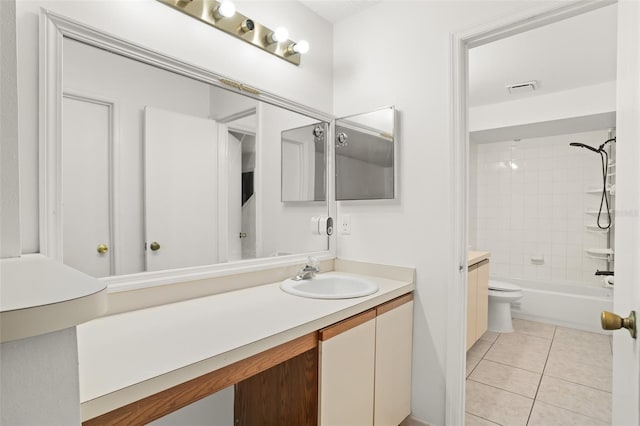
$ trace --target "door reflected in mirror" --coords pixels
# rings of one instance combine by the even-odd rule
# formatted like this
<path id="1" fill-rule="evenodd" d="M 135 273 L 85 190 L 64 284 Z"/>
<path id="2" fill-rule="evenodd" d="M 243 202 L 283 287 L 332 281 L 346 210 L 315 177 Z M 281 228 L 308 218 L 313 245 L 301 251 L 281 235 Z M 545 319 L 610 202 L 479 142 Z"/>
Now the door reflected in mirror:
<path id="1" fill-rule="evenodd" d="M 317 123 L 283 131 L 281 138 L 282 164 L 282 202 L 311 201 L 325 201 L 326 197 L 326 137 L 328 129 L 326 123 Z"/>
<path id="2" fill-rule="evenodd" d="M 389 107 L 367 113 L 336 119 L 335 144 L 336 176 L 336 200 L 346 200 L 393 199 L 395 195 L 395 107 Z"/>
<path id="3" fill-rule="evenodd" d="M 96 277 L 193 267 L 251 259 L 328 250 L 328 237 L 310 234 L 309 222 L 313 216 L 327 215 L 326 188 L 326 123 L 315 117 L 308 116 L 64 37 L 63 46 L 62 156 L 62 216 L 63 262 Z M 281 139 L 288 131 L 306 127 L 323 127 L 324 137 L 310 140 L 314 147 L 309 162 L 313 167 L 305 194 L 317 203 L 283 203 L 281 169 Z"/>

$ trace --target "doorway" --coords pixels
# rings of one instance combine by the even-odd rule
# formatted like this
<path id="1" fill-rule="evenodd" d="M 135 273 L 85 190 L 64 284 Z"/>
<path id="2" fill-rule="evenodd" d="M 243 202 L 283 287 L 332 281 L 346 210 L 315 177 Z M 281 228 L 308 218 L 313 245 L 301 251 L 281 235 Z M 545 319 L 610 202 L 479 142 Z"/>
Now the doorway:
<path id="1" fill-rule="evenodd" d="M 470 123 L 467 119 L 467 54 L 470 48 L 479 46 L 555 22 L 586 13 L 611 3 L 598 5 L 581 3 L 562 6 L 498 23 L 490 29 L 485 28 L 479 31 L 458 34 L 453 37 L 453 67 L 454 80 L 452 88 L 454 126 L 452 128 L 455 144 L 453 153 L 455 186 L 459 190 L 455 202 L 456 219 L 460 229 L 456 230 L 456 251 L 459 255 L 457 266 L 461 277 L 455 279 L 461 281 L 461 288 L 450 289 L 451 300 L 464 300 L 467 241 L 466 214 L 468 210 L 467 196 L 468 192 L 467 180 L 469 171 L 466 166 L 469 156 L 467 138 Z M 464 377 L 462 372 L 456 372 L 457 366 L 464 365 L 463 332 L 454 338 L 449 338 L 448 350 L 448 360 L 459 360 L 460 364 L 453 362 L 447 368 L 447 424 L 463 424 Z M 637 423 L 638 415 L 637 398 L 627 398 L 628 408 L 621 409 L 620 404 L 613 408 L 614 418 L 629 423 Z M 629 10 L 630 16 L 622 26 L 628 29 L 620 31 L 633 31 L 633 24 L 637 28 L 638 11 L 632 5 Z M 450 323 L 456 322 L 463 325 L 464 311 L 454 308 L 450 313 Z M 632 357 L 637 355 L 637 341 L 625 343 L 631 355 L 626 357 L 627 367 L 632 364 Z M 618 138 L 622 132 L 632 135 L 637 134 L 637 126 L 632 125 L 622 130 L 618 124 Z M 637 395 L 638 367 L 631 369 L 636 378 L 633 391 Z M 621 340 L 629 337 L 618 333 L 613 341 Z M 551 348 L 558 329 L 554 328 L 550 344 Z M 522 328 L 534 328 L 533 324 L 521 323 Z M 632 195 L 626 202 L 637 203 L 636 197 Z M 617 398 L 616 389 L 622 390 L 622 387 L 616 388 L 615 373 L 613 391 Z M 633 148 L 629 152 L 637 156 L 637 148 Z M 567 333 L 563 331 L 559 333 L 567 339 Z M 637 76 L 631 78 L 637 86 Z M 638 60 L 637 53 L 631 59 Z M 637 108 L 637 99 L 632 109 Z M 634 268 L 626 264 L 623 268 Z M 620 305 L 616 299 L 616 310 Z M 635 304 L 637 300 L 631 300 L 631 305 Z M 498 336 L 488 336 L 499 340 Z M 618 89 L 618 97 L 622 90 Z M 618 123 L 622 122 L 618 116 Z M 619 16 L 626 15 L 620 12 Z M 614 370 L 616 364 L 614 357 Z M 624 282 L 621 287 L 626 287 Z"/>

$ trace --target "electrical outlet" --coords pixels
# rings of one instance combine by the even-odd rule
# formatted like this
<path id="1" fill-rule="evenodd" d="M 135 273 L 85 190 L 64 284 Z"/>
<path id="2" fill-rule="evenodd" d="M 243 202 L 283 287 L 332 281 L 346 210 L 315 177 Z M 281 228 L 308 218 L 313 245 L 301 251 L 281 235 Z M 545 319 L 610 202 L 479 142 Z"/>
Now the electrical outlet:
<path id="1" fill-rule="evenodd" d="M 340 233 L 343 235 L 350 235 L 351 233 L 351 226 L 350 215 L 340 215 Z"/>

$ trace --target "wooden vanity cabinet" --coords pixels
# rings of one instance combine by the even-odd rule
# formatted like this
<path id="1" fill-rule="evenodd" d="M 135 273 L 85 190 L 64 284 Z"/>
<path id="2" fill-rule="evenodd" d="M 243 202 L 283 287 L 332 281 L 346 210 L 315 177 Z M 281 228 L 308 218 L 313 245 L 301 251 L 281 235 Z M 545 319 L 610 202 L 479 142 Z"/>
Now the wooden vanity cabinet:
<path id="1" fill-rule="evenodd" d="M 330 425 L 334 426 L 399 425 L 410 413 L 412 336 L 413 324 L 413 294 L 409 293 L 318 331 L 313 332 L 141 399 L 111 411 L 84 421 L 82 426 L 105 425 L 140 425 L 147 424 L 235 384 L 234 401 L 234 423 L 239 426 L 244 425 L 292 425 L 301 426 Z"/>
<path id="2" fill-rule="evenodd" d="M 489 260 L 485 260 L 469 266 L 468 271 L 467 310 L 467 330 L 466 349 L 469 350 L 480 337 L 486 332 L 488 323 L 488 292 L 489 270 Z"/>
<path id="3" fill-rule="evenodd" d="M 372 309 L 320 331 L 319 360 L 319 425 L 373 425 L 375 362 L 375 352 L 376 310 Z"/>
<path id="4" fill-rule="evenodd" d="M 319 425 L 399 425 L 410 413 L 411 367 L 413 312 L 413 294 L 408 294 L 324 329 L 320 330 L 319 361 Z"/>
<path id="5" fill-rule="evenodd" d="M 375 389 L 374 412 L 374 426 L 399 425 L 411 412 L 411 380 L 413 317 L 413 295 L 408 295 L 382 305 L 377 308 L 376 329 Z"/>
<path id="6" fill-rule="evenodd" d="M 287 424 L 301 426 L 318 426 L 318 349 L 314 348 L 240 382 L 235 385 L 234 404 L 235 426 L 279 426 Z"/>

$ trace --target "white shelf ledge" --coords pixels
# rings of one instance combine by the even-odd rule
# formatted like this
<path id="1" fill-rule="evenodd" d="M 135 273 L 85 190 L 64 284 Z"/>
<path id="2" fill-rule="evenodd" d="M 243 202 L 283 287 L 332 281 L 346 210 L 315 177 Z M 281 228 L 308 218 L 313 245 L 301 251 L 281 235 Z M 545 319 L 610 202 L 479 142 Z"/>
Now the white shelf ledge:
<path id="1" fill-rule="evenodd" d="M 106 284 L 99 280 L 39 254 L 31 254 L 17 258 L 1 259 L 0 264 L 0 342 L 11 341 L 44 334 L 72 327 L 98 317 L 107 311 L 107 299 Z"/>
<path id="2" fill-rule="evenodd" d="M 614 253 L 613 249 L 609 248 L 590 248 L 586 250 L 587 254 L 591 256 L 603 259 L 605 259 L 609 256 L 613 255 Z"/>
<path id="3" fill-rule="evenodd" d="M 609 231 L 609 229 L 604 229 L 600 228 L 597 224 L 594 224 L 590 225 L 586 225 L 587 230 L 594 232 L 605 233 Z"/>
<path id="4" fill-rule="evenodd" d="M 588 214 L 593 215 L 597 215 L 599 214 L 599 210 L 591 209 L 593 210 L 586 210 L 585 213 Z M 602 215 L 606 215 L 606 209 L 603 209 L 602 213 L 604 214 Z M 611 215 L 613 215 L 615 210 L 611 209 L 610 210 Z"/>

